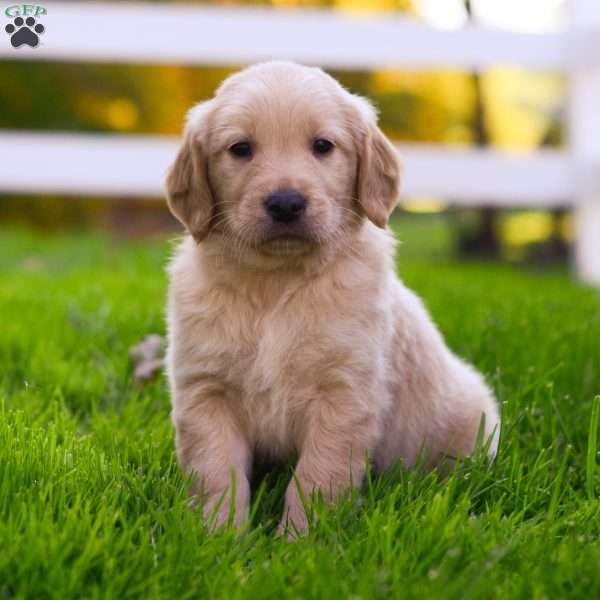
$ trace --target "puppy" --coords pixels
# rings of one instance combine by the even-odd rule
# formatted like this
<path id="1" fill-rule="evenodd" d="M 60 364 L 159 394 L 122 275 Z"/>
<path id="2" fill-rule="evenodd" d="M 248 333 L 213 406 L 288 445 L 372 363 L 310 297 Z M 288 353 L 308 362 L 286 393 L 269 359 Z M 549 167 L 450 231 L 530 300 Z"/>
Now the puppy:
<path id="1" fill-rule="evenodd" d="M 492 456 L 497 448 L 499 418 L 495 400 L 480 375 L 450 351 L 418 298 L 397 279 L 394 267 L 394 239 L 385 226 L 398 200 L 400 169 L 395 150 L 377 126 L 376 114 L 369 102 L 348 92 L 322 70 L 286 62 L 271 62 L 251 67 L 226 79 L 213 98 L 189 111 L 183 142 L 166 182 L 168 205 L 190 234 L 180 245 L 170 266 L 167 369 L 171 388 L 178 460 L 194 478 L 192 493 L 218 525 L 229 519 L 241 526 L 248 513 L 251 467 L 254 455 L 283 460 L 297 456 L 295 475 L 287 490 L 281 531 L 302 531 L 308 526 L 298 486 L 308 498 L 318 490 L 329 501 L 362 481 L 366 455 L 379 471 L 399 460 L 411 468 L 422 452 L 431 467 L 448 457 L 467 456 L 474 448 L 480 430 Z"/>

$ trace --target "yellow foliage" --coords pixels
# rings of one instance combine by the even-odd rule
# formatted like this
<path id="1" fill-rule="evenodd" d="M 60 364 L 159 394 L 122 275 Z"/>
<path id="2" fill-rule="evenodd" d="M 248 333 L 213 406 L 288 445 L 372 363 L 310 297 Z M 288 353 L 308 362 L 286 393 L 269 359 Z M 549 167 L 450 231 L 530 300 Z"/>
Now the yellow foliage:
<path id="1" fill-rule="evenodd" d="M 534 149 L 540 144 L 554 119 L 563 95 L 564 83 L 558 75 L 535 74 L 514 68 L 495 68 L 482 75 L 482 93 L 486 111 L 486 123 L 492 142 L 503 149 L 525 151 Z"/>
<path id="2" fill-rule="evenodd" d="M 425 214 L 426 213 L 438 213 L 447 209 L 447 204 L 436 198 L 430 197 L 418 197 L 402 202 L 401 207 L 404 210 L 408 212 Z"/>
<path id="3" fill-rule="evenodd" d="M 431 94 L 436 103 L 442 106 L 451 113 L 460 117 L 468 117 L 471 113 L 475 101 L 474 88 L 470 76 L 464 72 L 456 71 L 442 71 L 430 75 L 428 81 L 427 92 Z"/>
<path id="4" fill-rule="evenodd" d="M 139 118 L 139 112 L 135 104 L 130 100 L 126 98 L 116 98 L 108 102 L 105 111 L 105 120 L 107 125 L 116 130 L 128 130 L 132 129 L 137 125 Z"/>
<path id="5" fill-rule="evenodd" d="M 473 133 L 470 127 L 464 123 L 454 123 L 447 126 L 443 139 L 443 141 L 449 144 L 458 145 L 467 145 L 473 142 Z"/>
<path id="6" fill-rule="evenodd" d="M 382 12 L 399 10 L 404 11 L 414 11 L 413 0 L 333 0 L 333 6 L 337 9 L 350 12 Z"/>
<path id="7" fill-rule="evenodd" d="M 303 0 L 272 0 L 272 5 L 276 7 L 291 8 L 298 7 L 307 3 Z"/>
<path id="8" fill-rule="evenodd" d="M 501 228 L 501 236 L 504 241 L 511 245 L 524 245 L 529 243 L 540 242 L 546 240 L 552 235 L 554 225 L 551 213 L 540 211 L 528 211 L 507 216 L 503 222 Z"/>
<path id="9" fill-rule="evenodd" d="M 381 70 L 372 72 L 370 81 L 373 94 L 409 94 L 424 101 L 412 117 L 417 139 L 462 144 L 469 144 L 472 140 L 472 132 L 469 125 L 475 101 L 474 86 L 471 76 L 467 73 L 451 70 L 418 72 L 412 71 Z"/>
<path id="10" fill-rule="evenodd" d="M 412 0 L 333 0 L 329 2 L 325 2 L 317 0 L 271 0 L 271 4 L 276 7 L 291 8 L 313 7 L 327 5 L 342 11 L 361 13 L 368 12 L 382 12 L 399 10 L 402 11 L 409 11 L 414 10 Z"/>
<path id="11" fill-rule="evenodd" d="M 109 98 L 101 97 L 90 94 L 82 94 L 79 99 L 78 104 L 78 111 L 81 117 L 87 120 L 92 120 L 97 124 L 111 130 L 120 131 L 131 131 L 138 127 L 140 119 L 140 114 L 137 106 L 131 99 L 125 98 Z"/>
<path id="12" fill-rule="evenodd" d="M 381 70 L 372 72 L 371 81 L 373 92 L 385 93 L 406 91 L 424 96 L 441 105 L 446 109 L 458 115 L 466 117 L 470 115 L 474 101 L 474 91 L 469 75 L 463 72 L 450 70 L 444 71 L 428 71 L 424 72 L 410 71 Z"/>

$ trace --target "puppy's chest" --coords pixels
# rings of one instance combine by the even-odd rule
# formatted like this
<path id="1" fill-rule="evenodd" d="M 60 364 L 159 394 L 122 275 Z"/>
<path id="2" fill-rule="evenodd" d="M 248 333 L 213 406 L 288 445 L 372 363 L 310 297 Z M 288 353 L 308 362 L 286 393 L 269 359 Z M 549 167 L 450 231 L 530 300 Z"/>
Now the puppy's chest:
<path id="1" fill-rule="evenodd" d="M 290 367 L 295 361 L 295 356 L 304 342 L 302 334 L 296 331 L 293 325 L 282 326 L 278 319 L 269 316 L 242 324 L 239 335 L 225 343 L 223 359 L 224 359 L 222 376 L 227 382 L 240 389 L 248 402 L 256 396 L 261 397 L 279 388 L 292 374 Z M 292 334 L 288 338 L 286 330 Z"/>
<path id="2" fill-rule="evenodd" d="M 238 405 L 240 413 L 245 420 L 249 435 L 257 446 L 274 455 L 288 454 L 293 449 L 295 433 L 311 392 L 314 382 L 308 375 L 313 373 L 319 360 L 312 345 L 309 329 L 289 311 L 283 310 L 252 311 L 245 307 L 232 306 L 230 311 L 224 310 L 213 318 L 204 320 L 201 326 L 203 339 L 212 341 L 203 345 L 201 354 L 196 357 L 208 373 L 227 387 L 232 401 Z"/>
<path id="3" fill-rule="evenodd" d="M 232 401 L 245 421 L 244 425 L 255 446 L 276 457 L 288 455 L 297 445 L 302 436 L 310 411 L 326 392 L 339 384 L 352 387 L 351 377 L 362 377 L 377 353 L 376 315 L 367 314 L 367 308 L 356 303 L 338 301 L 333 294 L 312 297 L 307 290 L 270 306 L 251 304 L 243 298 L 195 307 L 195 330 L 183 333 L 198 342 L 194 352 L 195 370 L 225 385 Z"/>

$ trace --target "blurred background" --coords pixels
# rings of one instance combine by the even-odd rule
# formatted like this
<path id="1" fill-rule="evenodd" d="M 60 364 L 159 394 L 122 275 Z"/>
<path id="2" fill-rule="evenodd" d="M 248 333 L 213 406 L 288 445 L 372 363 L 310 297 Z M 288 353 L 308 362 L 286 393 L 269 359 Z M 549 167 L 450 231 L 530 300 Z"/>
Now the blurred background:
<path id="1" fill-rule="evenodd" d="M 382 129 L 394 142 L 443 144 L 453 149 L 485 148 L 519 156 L 546 149 L 561 151 L 566 143 L 567 79 L 561 71 L 533 70 L 500 65 L 475 71 L 459 70 L 355 69 L 351 67 L 327 70 L 352 91 L 370 97 L 379 108 Z M 221 81 L 244 64 L 199 65 L 130 63 L 121 61 L 84 62 L 46 59 L 43 45 L 35 49 L 12 49 L 3 38 L 4 49 L 0 57 L 0 129 L 18 133 L 24 130 L 81 133 L 179 135 L 186 110 L 194 103 L 211 96 Z M 470 198 L 467 207 L 458 196 L 418 195 L 405 197 L 394 218 L 401 228 L 403 222 L 419 251 L 477 259 L 510 261 L 542 267 L 568 264 L 574 237 L 574 225 L 570 197 L 546 207 L 511 204 Z M 363 19 L 386 18 L 392 11 L 434 30 L 457 33 L 474 26 L 535 35 L 561 33 L 568 27 L 569 12 L 566 0 L 269 0 L 261 2 L 223 1 L 204 2 L 152 2 L 179 10 L 201 6 L 227 7 L 235 18 L 236 7 L 246 10 L 257 5 L 279 11 L 327 10 L 359 22 Z M 31 192 L 6 190 L 0 176 L 0 227 L 29 227 L 43 232 L 104 230 L 117 237 L 161 236 L 180 229 L 167 212 L 161 195 L 112 194 L 62 194 L 52 189 Z M 54 3 L 46 2 L 49 24 Z M 306 44 L 327 44 L 329 40 L 315 39 Z M 253 45 L 253 33 L 248 31 L 247 47 Z M 29 52 L 26 61 L 16 53 Z M 91 3 L 72 2 L 74 8 Z M 110 29 L 101 34 L 110 40 Z"/>

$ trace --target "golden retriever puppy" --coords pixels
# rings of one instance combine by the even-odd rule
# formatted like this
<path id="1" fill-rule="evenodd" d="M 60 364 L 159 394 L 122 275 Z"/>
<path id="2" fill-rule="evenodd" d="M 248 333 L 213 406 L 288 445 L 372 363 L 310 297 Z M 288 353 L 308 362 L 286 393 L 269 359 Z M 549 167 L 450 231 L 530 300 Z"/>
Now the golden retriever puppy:
<path id="1" fill-rule="evenodd" d="M 251 67 L 226 79 L 212 99 L 190 110 L 182 145 L 167 178 L 168 207 L 191 234 L 180 245 L 170 266 L 168 372 L 172 396 L 178 460 L 194 477 L 193 496 L 200 497 L 206 514 L 240 525 L 248 515 L 250 470 L 255 454 L 282 461 L 297 456 L 295 479 L 308 498 L 317 490 L 331 501 L 350 486 L 361 485 L 367 455 L 378 470 L 400 460 L 410 468 L 422 450 L 431 466 L 448 456 L 464 456 L 473 450 L 481 424 L 492 454 L 496 451 L 499 421 L 495 400 L 480 375 L 450 351 L 418 298 L 397 279 L 394 266 L 394 239 L 385 226 L 398 200 L 400 169 L 395 150 L 377 126 L 376 114 L 369 102 L 348 92 L 322 70 L 286 62 L 271 62 Z M 304 530 L 308 523 L 294 479 L 287 490 L 281 531 Z"/>

